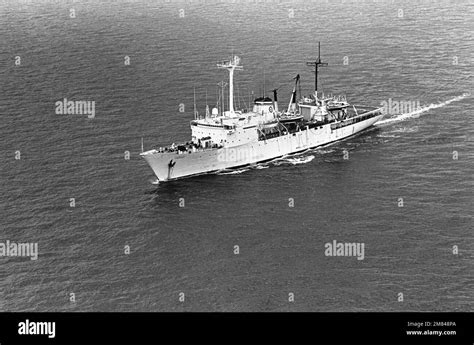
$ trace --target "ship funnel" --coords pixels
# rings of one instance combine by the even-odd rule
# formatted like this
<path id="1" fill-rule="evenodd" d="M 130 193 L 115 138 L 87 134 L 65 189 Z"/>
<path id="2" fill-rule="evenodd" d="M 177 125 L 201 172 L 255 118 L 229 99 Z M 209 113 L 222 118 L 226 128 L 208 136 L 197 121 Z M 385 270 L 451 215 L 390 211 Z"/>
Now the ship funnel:
<path id="1" fill-rule="evenodd" d="M 272 89 L 274 96 L 274 108 L 275 112 L 278 112 L 278 106 L 277 93 L 278 89 L 274 89 L 273 91 Z"/>

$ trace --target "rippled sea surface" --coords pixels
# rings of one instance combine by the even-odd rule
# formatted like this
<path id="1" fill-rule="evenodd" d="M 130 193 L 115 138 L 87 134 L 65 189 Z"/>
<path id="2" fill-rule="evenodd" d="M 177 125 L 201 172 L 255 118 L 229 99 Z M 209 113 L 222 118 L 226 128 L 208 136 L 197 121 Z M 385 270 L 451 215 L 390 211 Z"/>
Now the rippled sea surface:
<path id="1" fill-rule="evenodd" d="M 236 1 L 123 1 L 101 2 L 92 1 L 2 1 L 0 5 L 0 242 L 38 242 L 39 258 L 0 257 L 0 311 L 474 311 L 473 165 L 474 133 L 472 111 L 474 7 L 471 1 Z M 330 65 L 320 69 L 323 91 L 344 94 L 354 104 L 378 105 L 386 100 L 419 102 L 421 109 L 388 114 L 381 123 L 360 135 L 324 148 L 249 169 L 204 176 L 157 185 L 151 170 L 139 156 L 142 136 L 145 149 L 190 139 L 194 86 L 199 111 L 203 113 L 206 102 L 215 105 L 218 81 L 227 79 L 227 72 L 216 69 L 216 62 L 234 53 L 240 56 L 244 70 L 235 73 L 237 105 L 245 108 L 250 98 L 279 86 L 280 103 L 288 103 L 293 77 L 300 72 L 304 93 L 313 88 L 313 74 L 304 63 L 316 57 L 318 40 L 322 47 L 322 59 Z M 95 101 L 96 116 L 55 114 L 55 102 L 63 99 Z M 365 243 L 365 258 L 325 256 L 325 244 L 332 241 Z M 130 161 L 123 158 L 125 150 L 131 153 Z M 179 293 L 185 293 L 185 303 L 179 301 Z M 288 302 L 289 293 L 294 293 L 295 302 Z"/>

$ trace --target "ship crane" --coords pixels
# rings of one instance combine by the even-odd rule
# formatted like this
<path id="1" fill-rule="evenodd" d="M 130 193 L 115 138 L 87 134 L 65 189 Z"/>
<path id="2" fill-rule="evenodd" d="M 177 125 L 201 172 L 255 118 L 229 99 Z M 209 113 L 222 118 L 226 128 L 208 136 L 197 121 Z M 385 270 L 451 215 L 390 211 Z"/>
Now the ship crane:
<path id="1" fill-rule="evenodd" d="M 293 78 L 295 80 L 295 84 L 293 88 L 292 95 L 290 99 L 290 100 L 287 111 L 288 112 L 292 111 L 295 112 L 296 108 L 296 103 L 297 101 L 296 96 L 296 92 L 298 84 L 300 80 L 300 76 L 298 73 L 297 76 Z"/>

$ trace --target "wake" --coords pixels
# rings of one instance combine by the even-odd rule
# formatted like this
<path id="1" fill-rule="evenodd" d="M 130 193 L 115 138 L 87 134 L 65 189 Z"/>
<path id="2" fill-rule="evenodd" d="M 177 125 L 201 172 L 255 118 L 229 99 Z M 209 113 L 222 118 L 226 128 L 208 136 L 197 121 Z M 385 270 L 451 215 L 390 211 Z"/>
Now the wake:
<path id="1" fill-rule="evenodd" d="M 284 164 L 297 165 L 301 164 L 305 164 L 310 162 L 315 158 L 314 154 L 309 156 L 299 157 L 284 157 L 279 159 L 279 160 L 273 162 L 272 161 L 273 165 L 278 166 Z"/>
<path id="2" fill-rule="evenodd" d="M 228 169 L 224 169 L 216 173 L 218 175 L 234 175 L 243 173 L 250 170 L 250 168 L 244 168 L 242 169 L 234 169 L 236 170 Z"/>
<path id="3" fill-rule="evenodd" d="M 433 109 L 439 108 L 447 105 L 453 102 L 459 101 L 471 95 L 468 93 L 463 93 L 462 95 L 458 96 L 443 102 L 436 104 L 431 104 L 420 108 L 412 112 L 401 114 L 396 115 L 393 117 L 379 121 L 374 125 L 377 126 L 384 125 L 402 121 L 412 118 L 417 118 L 423 113 L 427 112 Z"/>
<path id="4" fill-rule="evenodd" d="M 215 173 L 218 175 L 232 175 L 241 174 L 248 171 L 253 170 L 258 170 L 265 169 L 269 168 L 269 165 L 278 166 L 283 165 L 281 164 L 294 165 L 305 164 L 311 162 L 316 156 L 310 155 L 311 156 L 295 157 L 281 157 L 274 160 L 270 162 L 253 164 L 249 166 L 242 168 L 238 169 L 234 169 L 230 168 L 221 170 Z"/>

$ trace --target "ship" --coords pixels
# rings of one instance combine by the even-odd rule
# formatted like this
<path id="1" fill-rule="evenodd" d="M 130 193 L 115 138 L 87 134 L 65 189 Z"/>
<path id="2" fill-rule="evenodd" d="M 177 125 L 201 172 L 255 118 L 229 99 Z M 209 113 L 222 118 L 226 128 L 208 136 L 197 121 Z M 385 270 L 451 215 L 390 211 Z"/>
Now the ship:
<path id="1" fill-rule="evenodd" d="M 329 65 L 322 62 L 319 48 L 317 60 L 306 63 L 314 68 L 315 80 L 314 92 L 306 96 L 301 96 L 300 74 L 294 77 L 294 84 L 288 105 L 279 110 L 277 89 L 273 89 L 273 98 L 263 96 L 255 99 L 250 110 L 234 110 L 234 72 L 242 69 L 238 55 L 217 64 L 218 69 L 226 69 L 229 73 L 228 94 L 228 110 L 216 107 L 202 117 L 195 111 L 195 118 L 190 122 L 191 132 L 191 140 L 184 143 L 173 144 L 144 151 L 140 153 L 156 175 L 158 183 L 249 166 L 314 149 L 355 135 L 369 128 L 383 117 L 383 108 L 349 104 L 345 96 L 326 95 L 322 92 L 318 92 L 318 67 Z"/>

